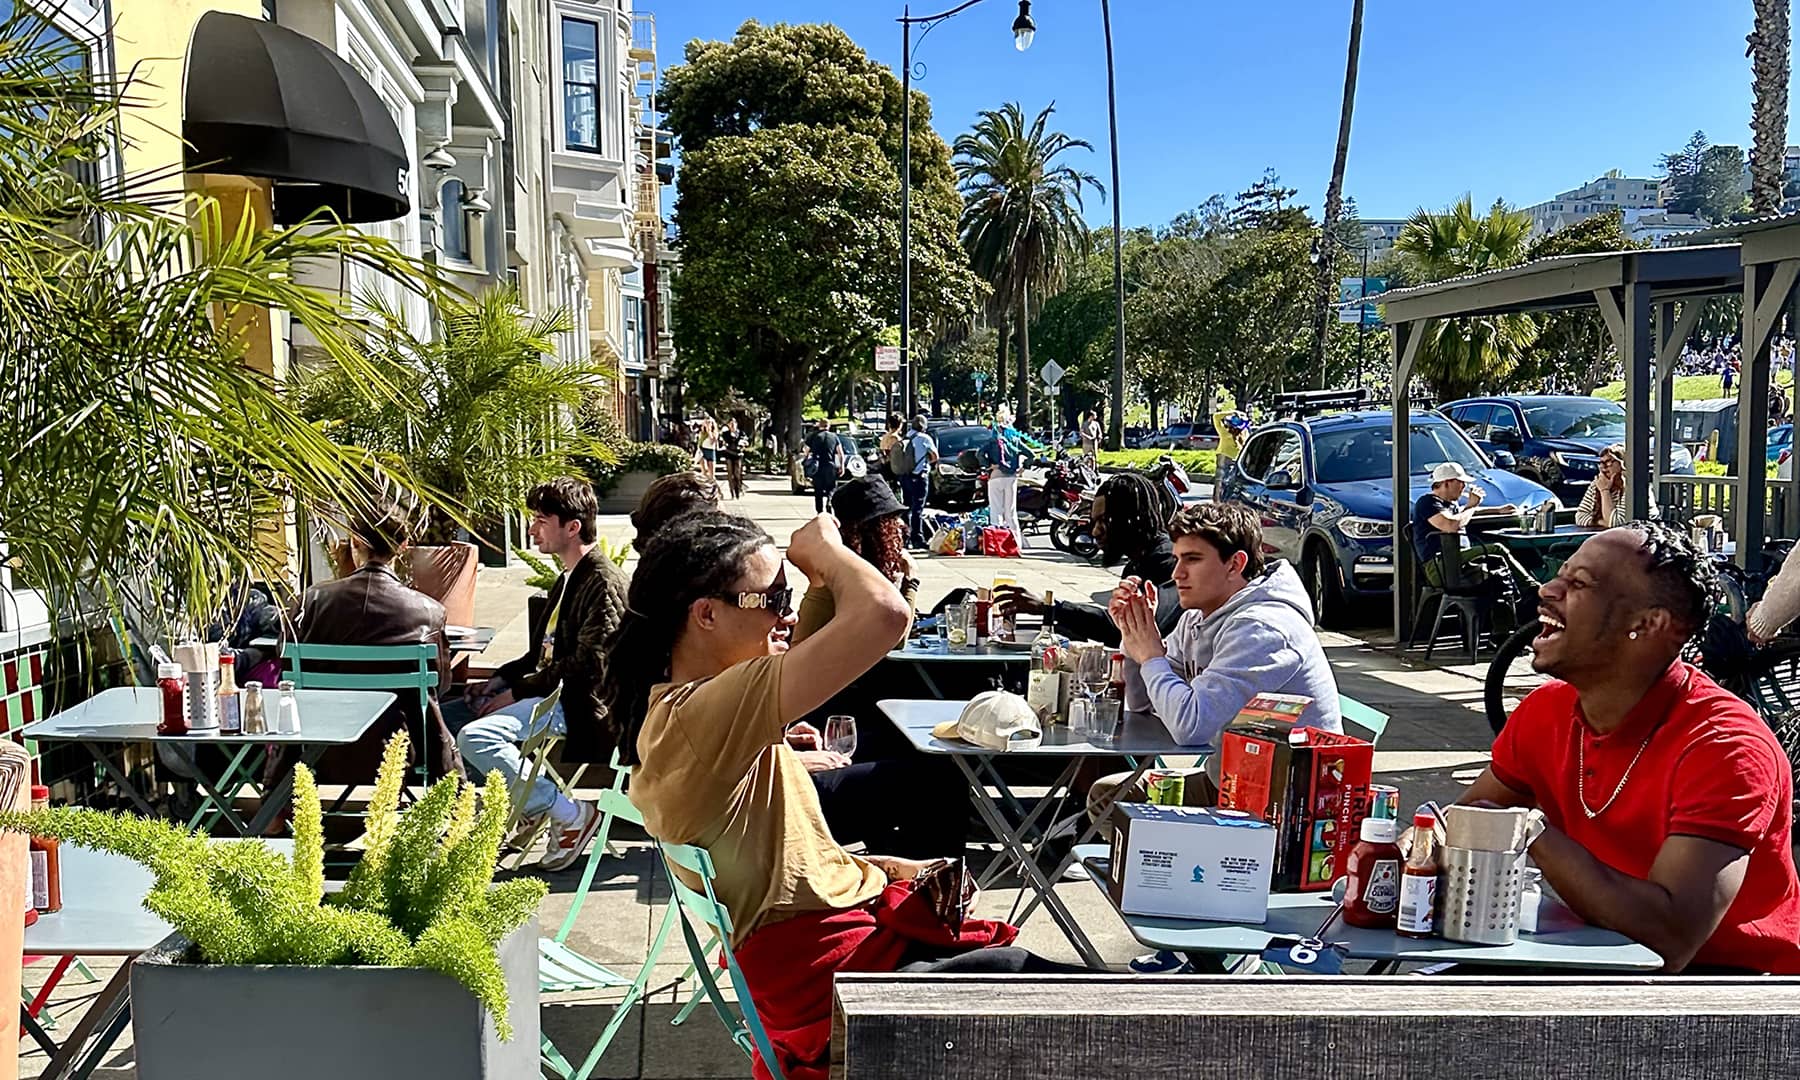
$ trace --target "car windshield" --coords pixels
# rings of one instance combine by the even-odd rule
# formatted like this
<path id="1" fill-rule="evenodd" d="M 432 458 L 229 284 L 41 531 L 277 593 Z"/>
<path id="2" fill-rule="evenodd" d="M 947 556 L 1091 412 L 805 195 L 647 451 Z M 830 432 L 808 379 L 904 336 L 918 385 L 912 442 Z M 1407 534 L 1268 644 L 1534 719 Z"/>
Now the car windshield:
<path id="1" fill-rule="evenodd" d="M 1313 434 L 1317 481 L 1322 484 L 1377 480 L 1391 477 L 1393 442 L 1391 425 L 1372 425 Z M 1486 468 L 1487 463 L 1454 425 L 1438 421 L 1411 423 L 1410 451 L 1413 473 L 1425 473 L 1444 462 L 1454 462 L 1468 469 Z"/>
<path id="2" fill-rule="evenodd" d="M 991 435 L 988 428 L 973 426 L 942 428 L 935 437 L 941 459 L 953 459 L 963 451 L 977 448 Z"/>
<path id="3" fill-rule="evenodd" d="M 1524 414 L 1533 434 L 1544 437 L 1565 438 L 1622 439 L 1625 434 L 1625 412 L 1620 404 L 1600 399 L 1570 399 L 1523 404 Z"/>

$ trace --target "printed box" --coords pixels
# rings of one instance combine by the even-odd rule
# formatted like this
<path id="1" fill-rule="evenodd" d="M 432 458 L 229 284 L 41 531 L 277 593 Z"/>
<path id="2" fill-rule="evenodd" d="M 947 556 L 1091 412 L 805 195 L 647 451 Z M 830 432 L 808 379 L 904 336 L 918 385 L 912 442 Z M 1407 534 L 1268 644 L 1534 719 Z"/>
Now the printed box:
<path id="1" fill-rule="evenodd" d="M 1246 814 L 1212 808 L 1119 803 L 1112 846 L 1110 890 L 1121 911 L 1130 914 L 1261 924 L 1266 921 L 1276 836 L 1274 828 Z"/>

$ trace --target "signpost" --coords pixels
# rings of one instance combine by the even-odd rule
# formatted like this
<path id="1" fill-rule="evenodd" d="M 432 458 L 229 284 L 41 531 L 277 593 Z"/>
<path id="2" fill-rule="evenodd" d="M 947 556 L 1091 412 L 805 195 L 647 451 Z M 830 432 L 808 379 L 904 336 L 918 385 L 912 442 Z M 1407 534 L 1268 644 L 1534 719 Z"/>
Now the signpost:
<path id="1" fill-rule="evenodd" d="M 898 372 L 900 368 L 900 360 L 901 350 L 895 346 L 876 346 L 874 350 L 875 362 L 875 370 L 879 372 Z"/>
<path id="2" fill-rule="evenodd" d="M 1056 441 L 1056 433 L 1058 417 L 1061 412 L 1061 399 L 1058 390 L 1059 384 L 1065 372 L 1064 368 L 1053 359 L 1048 359 L 1038 371 L 1047 392 L 1055 396 L 1056 400 L 1052 408 L 1050 428 L 1052 444 Z M 1021 418 L 1021 422 L 1029 429 L 1028 418 Z"/>

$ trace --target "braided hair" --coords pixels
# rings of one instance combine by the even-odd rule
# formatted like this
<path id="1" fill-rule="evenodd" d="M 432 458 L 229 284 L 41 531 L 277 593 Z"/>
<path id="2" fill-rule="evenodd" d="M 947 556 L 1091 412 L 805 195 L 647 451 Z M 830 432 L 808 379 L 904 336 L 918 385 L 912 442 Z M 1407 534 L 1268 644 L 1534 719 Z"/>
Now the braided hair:
<path id="1" fill-rule="evenodd" d="M 622 763 L 638 765 L 637 738 L 647 714 L 651 687 L 668 679 L 672 652 L 686 625 L 690 607 L 695 600 L 727 591 L 742 573 L 746 559 L 773 541 L 762 528 L 745 518 L 715 510 L 702 510 L 671 520 L 651 538 L 632 576 L 625 615 L 607 645 L 607 662 L 600 684 L 610 735 L 616 739 Z"/>
<path id="2" fill-rule="evenodd" d="M 1113 562 L 1165 534 L 1176 507 L 1174 498 L 1162 485 L 1143 472 L 1128 470 L 1114 474 L 1099 487 L 1095 496 L 1104 498 L 1107 542 L 1104 558 L 1107 563 Z"/>

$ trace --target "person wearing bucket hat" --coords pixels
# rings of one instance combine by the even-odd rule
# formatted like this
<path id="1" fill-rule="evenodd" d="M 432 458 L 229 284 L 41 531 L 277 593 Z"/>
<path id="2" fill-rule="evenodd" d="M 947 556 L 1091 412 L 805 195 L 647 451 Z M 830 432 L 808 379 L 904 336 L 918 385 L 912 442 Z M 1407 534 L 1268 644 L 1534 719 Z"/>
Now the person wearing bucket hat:
<path id="1" fill-rule="evenodd" d="M 1538 582 L 1503 543 L 1471 543 L 1466 527 L 1478 512 L 1493 514 L 1515 510 L 1511 504 L 1483 507 L 1484 490 L 1472 483 L 1474 478 L 1457 462 L 1443 462 L 1431 471 L 1431 489 L 1418 499 L 1413 510 L 1413 544 L 1429 583 L 1440 588 L 1444 583 L 1438 559 L 1446 540 L 1459 545 L 1463 572 L 1496 601 L 1509 594 L 1520 617 L 1528 617 L 1535 606 Z"/>
<path id="2" fill-rule="evenodd" d="M 846 547 L 874 566 L 901 591 L 910 608 L 916 604 L 919 582 L 914 575 L 915 563 L 907 552 L 907 511 L 884 480 L 878 477 L 866 476 L 841 485 L 832 495 L 831 506 Z M 797 644 L 829 622 L 835 613 L 835 603 L 824 583 L 810 584 L 798 610 L 798 621 L 792 636 Z"/>

